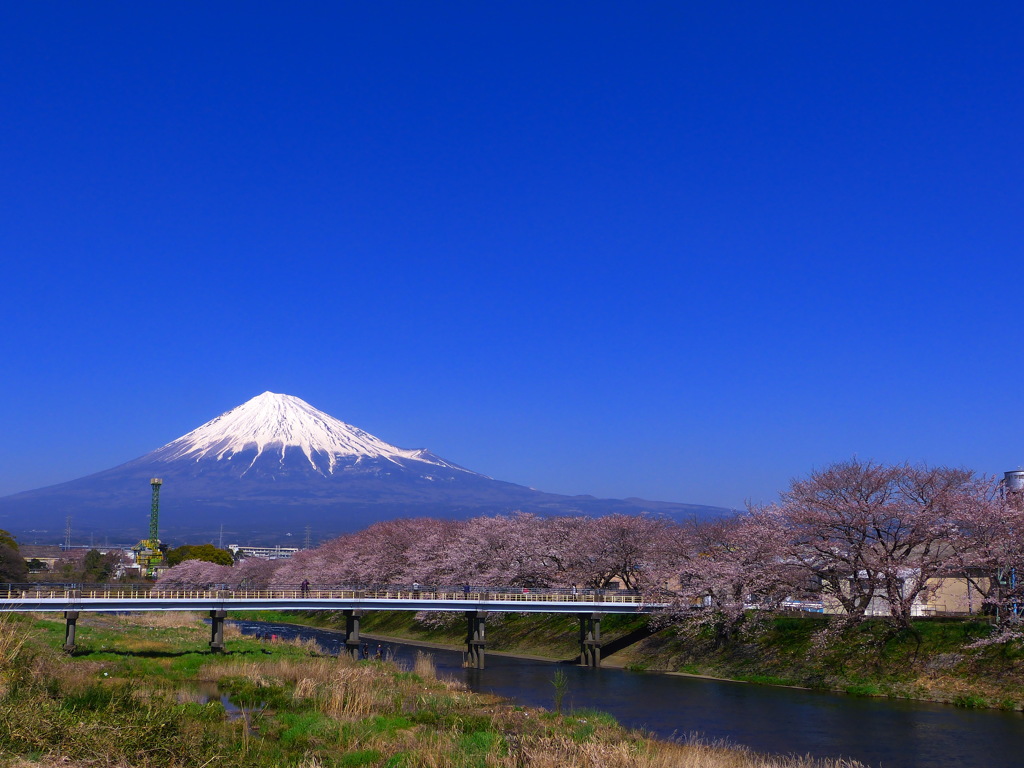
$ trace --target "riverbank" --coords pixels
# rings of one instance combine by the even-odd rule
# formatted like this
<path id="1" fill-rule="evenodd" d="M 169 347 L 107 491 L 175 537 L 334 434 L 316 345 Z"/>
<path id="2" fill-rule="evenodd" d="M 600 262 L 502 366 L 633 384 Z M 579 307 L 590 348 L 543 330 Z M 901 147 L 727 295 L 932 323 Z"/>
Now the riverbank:
<path id="1" fill-rule="evenodd" d="M 911 630 L 897 632 L 881 621 L 868 621 L 839 633 L 822 617 L 776 618 L 746 632 L 731 644 L 717 645 L 712 634 L 697 627 L 682 626 L 665 629 L 620 652 L 618 661 L 629 668 L 681 672 L 760 683 L 811 688 L 861 696 L 877 696 L 936 702 L 971 708 L 1024 709 L 1024 646 L 1019 641 L 976 647 L 969 647 L 991 633 L 987 623 L 957 619 L 931 619 L 914 622 Z"/>
<path id="2" fill-rule="evenodd" d="M 676 626 L 654 630 L 647 616 L 606 616 L 603 621 L 604 666 L 697 676 L 715 679 L 832 691 L 850 695 L 890 697 L 944 703 L 962 707 L 1024 711 L 1024 644 L 1018 641 L 973 648 L 967 647 L 990 634 L 988 623 L 955 619 L 931 619 L 914 622 L 913 630 L 895 633 L 882 621 L 869 621 L 840 633 L 831 630 L 825 617 L 774 618 L 746 631 L 733 643 L 717 646 L 712 635 L 699 627 Z M 578 657 L 576 617 L 506 614 L 488 620 L 488 651 L 553 661 L 572 661 Z M 407 612 L 373 612 L 363 618 L 363 632 L 406 642 L 431 643 L 458 650 L 464 645 L 464 619 L 458 614 L 417 617 Z M 260 618 L 337 629 L 344 628 L 343 615 L 328 613 L 260 613 Z"/>
<path id="3" fill-rule="evenodd" d="M 289 766 L 319 768 L 348 766 L 461 768 L 475 766 L 549 768 L 556 766 L 666 768 L 671 765 L 698 768 L 853 768 L 854 763 L 758 756 L 746 750 L 693 741 L 685 744 L 660 742 L 619 726 L 611 717 L 595 711 L 552 712 L 519 706 L 493 696 L 468 692 L 460 683 L 438 679 L 429 655 L 420 653 L 411 668 L 323 655 L 313 643 L 265 643 L 228 629 L 228 654 L 205 652 L 209 630 L 197 615 L 84 616 L 79 619 L 79 648 L 73 657 L 60 652 L 64 623 L 50 618 L 11 616 L 0 619 L 0 765 L 21 768 L 83 768 L 96 765 L 171 768 Z"/>
<path id="4" fill-rule="evenodd" d="M 487 620 L 487 652 L 555 662 L 572 662 L 579 659 L 578 619 L 571 615 L 492 613 Z M 372 611 L 365 614 L 361 621 L 361 633 L 410 643 L 425 644 L 435 643 L 452 651 L 464 649 L 466 629 L 462 613 L 438 613 L 421 615 L 400 611 Z M 232 618 L 300 624 L 334 630 L 344 630 L 345 618 L 342 612 L 318 611 L 302 612 L 249 611 L 232 613 Z M 648 616 L 609 614 L 602 621 L 602 639 L 605 649 L 623 647 L 651 634 Z"/>

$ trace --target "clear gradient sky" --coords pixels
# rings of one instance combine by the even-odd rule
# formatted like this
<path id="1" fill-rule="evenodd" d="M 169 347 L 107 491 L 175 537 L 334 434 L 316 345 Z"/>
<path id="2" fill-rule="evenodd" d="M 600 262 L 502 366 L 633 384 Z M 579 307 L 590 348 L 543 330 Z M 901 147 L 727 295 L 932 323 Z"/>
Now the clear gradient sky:
<path id="1" fill-rule="evenodd" d="M 0 5 L 0 495 L 43 486 L 114 466 L 148 452 L 265 390 L 288 393 L 403 448 L 424 448 L 482 473 L 553 492 L 640 497 L 729 506 L 772 499 L 793 477 L 848 457 L 958 465 L 996 474 L 1024 463 L 1021 331 L 1024 282 L 1024 7 L 1021 3 L 507 2 L 38 2 Z"/>

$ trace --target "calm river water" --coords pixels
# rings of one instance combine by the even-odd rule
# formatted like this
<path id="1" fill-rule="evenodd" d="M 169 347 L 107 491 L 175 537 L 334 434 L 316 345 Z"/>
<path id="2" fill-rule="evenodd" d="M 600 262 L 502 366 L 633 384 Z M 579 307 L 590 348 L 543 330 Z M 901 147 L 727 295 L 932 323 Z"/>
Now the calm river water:
<path id="1" fill-rule="evenodd" d="M 564 704 L 569 707 L 593 708 L 613 714 L 625 726 L 643 728 L 665 738 L 682 737 L 695 732 L 712 739 L 724 739 L 762 752 L 808 754 L 820 757 L 850 757 L 880 768 L 1021 768 L 1024 764 L 1024 714 L 992 711 L 974 711 L 927 703 L 851 697 L 826 693 L 609 669 L 598 670 L 487 654 L 485 671 L 463 669 L 461 652 L 430 649 L 440 675 L 463 680 L 473 690 L 494 693 L 525 704 L 551 708 L 553 701 L 552 677 L 556 668 L 564 671 L 570 681 Z M 235 621 L 244 633 L 273 633 L 283 637 L 313 638 L 328 652 L 339 652 L 340 633 L 291 625 Z M 398 643 L 380 643 L 385 654 L 410 664 L 418 647 Z M 372 641 L 370 651 L 375 652 L 379 643 Z"/>

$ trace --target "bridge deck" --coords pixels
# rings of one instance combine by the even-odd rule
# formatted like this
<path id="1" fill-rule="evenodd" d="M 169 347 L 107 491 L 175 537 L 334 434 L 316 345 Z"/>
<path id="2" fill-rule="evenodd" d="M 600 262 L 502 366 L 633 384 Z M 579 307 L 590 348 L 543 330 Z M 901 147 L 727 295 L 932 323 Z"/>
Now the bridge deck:
<path id="1" fill-rule="evenodd" d="M 300 588 L 253 590 L 238 589 L 160 590 L 127 586 L 50 586 L 41 588 L 19 585 L 2 585 L 0 589 L 0 612 L 55 611 L 182 611 L 215 610 L 364 610 L 463 611 L 503 611 L 557 613 L 649 613 L 664 607 L 659 604 L 645 603 L 639 594 L 612 590 L 601 592 L 593 591 L 572 595 L 563 590 L 476 590 L 466 593 L 457 589 L 419 589 L 397 588 L 366 589 L 313 587 L 305 591 Z"/>

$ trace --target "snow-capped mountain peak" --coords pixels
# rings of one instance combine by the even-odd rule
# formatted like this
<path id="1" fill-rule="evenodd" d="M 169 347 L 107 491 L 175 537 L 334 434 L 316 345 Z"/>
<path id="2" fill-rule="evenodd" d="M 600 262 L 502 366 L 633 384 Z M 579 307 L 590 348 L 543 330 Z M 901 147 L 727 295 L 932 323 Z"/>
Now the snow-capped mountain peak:
<path id="1" fill-rule="evenodd" d="M 424 450 L 405 450 L 392 445 L 356 427 L 339 420 L 315 408 L 298 397 L 268 391 L 223 414 L 157 450 L 154 457 L 167 461 L 182 459 L 228 459 L 239 453 L 255 450 L 253 462 L 266 452 L 278 453 L 283 460 L 288 449 L 300 449 L 314 470 L 332 474 L 339 461 L 365 458 L 384 459 L 397 463 L 405 459 L 469 472 Z"/>

